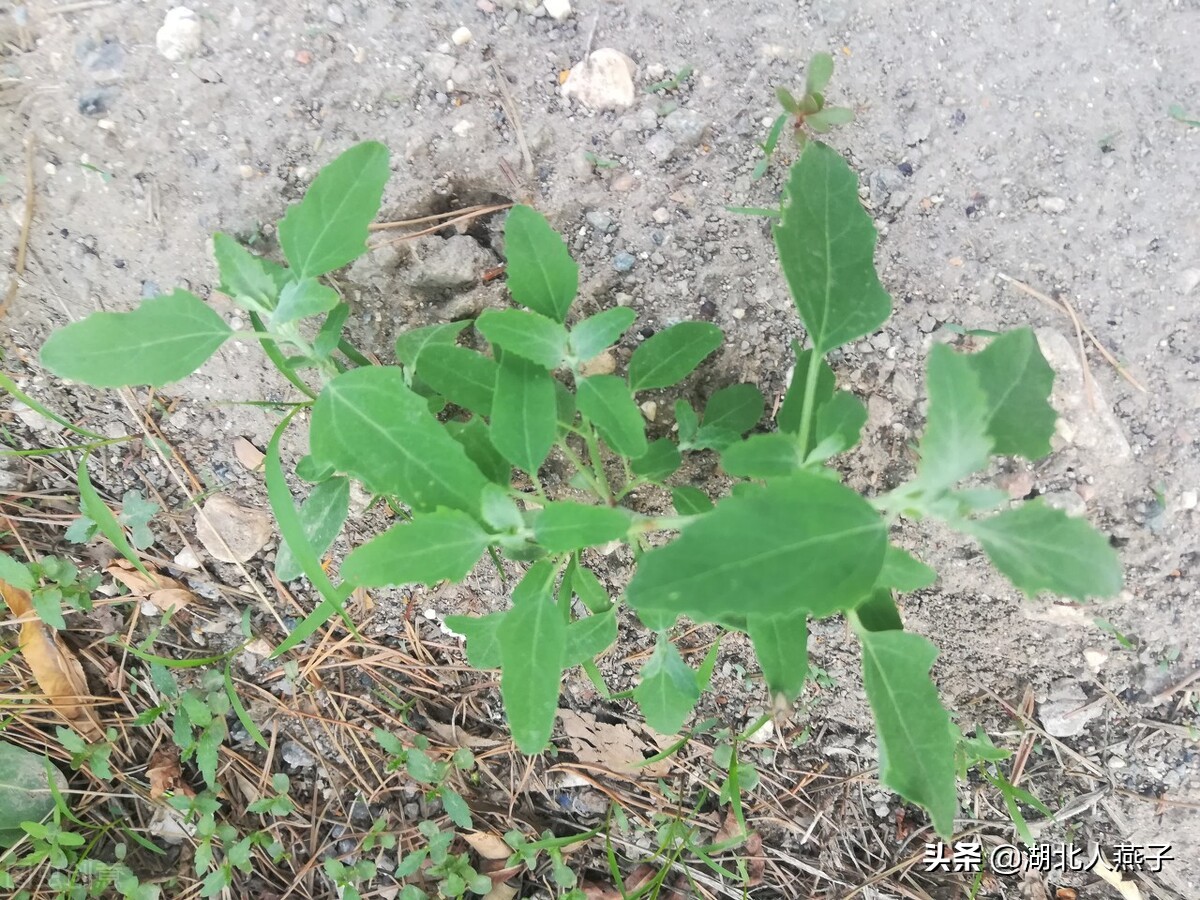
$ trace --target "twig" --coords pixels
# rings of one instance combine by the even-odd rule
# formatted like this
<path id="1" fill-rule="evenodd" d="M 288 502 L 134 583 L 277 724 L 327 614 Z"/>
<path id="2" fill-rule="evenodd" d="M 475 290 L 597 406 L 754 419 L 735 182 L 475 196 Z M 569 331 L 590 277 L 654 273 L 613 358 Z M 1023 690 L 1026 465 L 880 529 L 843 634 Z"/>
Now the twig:
<path id="1" fill-rule="evenodd" d="M 80 0 L 80 2 L 71 3 L 49 9 L 46 12 L 51 15 L 63 15 L 80 12 L 111 5 L 116 0 Z"/>
<path id="2" fill-rule="evenodd" d="M 373 245 L 372 249 L 386 245 L 395 244 L 427 235 L 436 233 L 448 227 L 512 207 L 513 203 L 506 203 L 489 206 L 482 206 L 470 207 L 467 211 L 418 231 L 405 234 L 387 240 L 383 240 Z M 400 223 L 394 223 L 395 227 L 398 227 Z M 389 225 L 393 223 L 384 223 Z"/>
<path id="3" fill-rule="evenodd" d="M 25 142 L 26 154 L 26 190 L 25 207 L 20 234 L 16 250 L 16 256 L 8 290 L 0 306 L 0 316 L 5 315 L 17 295 L 20 280 L 25 270 L 27 249 L 32 223 L 35 200 L 34 149 L 35 139 L 32 131 L 27 134 Z"/>
<path id="4" fill-rule="evenodd" d="M 1078 334 L 1082 332 L 1116 371 L 1139 391 L 1146 393 L 1147 389 L 1132 375 L 1098 339 L 1088 326 L 1080 320 L 1071 306 L 1064 300 L 1057 300 L 1004 273 L 997 273 L 998 277 L 1008 282 L 1021 291 L 1068 315 L 1073 320 Z M 1085 357 L 1082 364 L 1089 380 L 1091 374 Z"/>
<path id="5" fill-rule="evenodd" d="M 531 178 L 536 174 L 530 150 L 524 134 L 514 101 L 508 88 L 507 79 L 497 61 L 493 58 L 492 66 L 496 82 L 499 89 L 501 103 L 509 120 L 513 127 L 524 162 L 525 175 Z"/>
<path id="6" fill-rule="evenodd" d="M 1200 667 L 1178 681 L 1159 692 L 1150 699 L 1149 705 L 1154 706 L 1167 701 L 1175 694 L 1187 688 L 1195 682 L 1200 679 Z"/>

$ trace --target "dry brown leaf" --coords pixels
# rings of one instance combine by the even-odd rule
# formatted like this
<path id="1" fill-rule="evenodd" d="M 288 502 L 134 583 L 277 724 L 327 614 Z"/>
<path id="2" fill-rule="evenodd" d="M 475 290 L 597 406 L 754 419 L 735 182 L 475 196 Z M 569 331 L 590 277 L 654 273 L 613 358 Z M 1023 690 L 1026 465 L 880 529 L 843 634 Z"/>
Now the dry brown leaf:
<path id="1" fill-rule="evenodd" d="M 168 793 L 176 793 L 193 798 L 196 794 L 183 779 L 179 761 L 179 753 L 175 748 L 165 749 L 157 750 L 150 758 L 146 772 L 150 787 L 150 798 L 156 800 Z"/>
<path id="2" fill-rule="evenodd" d="M 582 883 L 581 888 L 587 900 L 622 900 L 622 893 L 615 888 L 601 885 L 590 881 L 586 881 Z"/>
<path id="3" fill-rule="evenodd" d="M 730 806 L 726 814 L 721 826 L 715 834 L 712 840 L 712 844 L 721 844 L 741 834 L 741 830 L 736 815 L 732 806 Z"/>
<path id="4" fill-rule="evenodd" d="M 261 469 L 266 456 L 262 451 L 246 438 L 239 436 L 233 443 L 234 454 L 238 460 L 247 470 L 254 472 Z"/>
<path id="5" fill-rule="evenodd" d="M 644 737 L 628 725 L 623 724 L 615 725 L 598 721 L 595 715 L 560 708 L 558 715 L 569 741 L 568 749 L 580 762 L 600 766 L 616 773 L 657 777 L 666 775 L 670 769 L 670 760 L 661 760 L 644 766 L 647 752 L 652 755 L 663 749 L 649 737 Z"/>
<path id="6" fill-rule="evenodd" d="M 473 735 L 462 729 L 445 723 L 431 721 L 428 726 L 438 738 L 448 746 L 468 748 L 473 750 L 494 748 L 500 745 L 500 741 L 483 738 Z"/>
<path id="7" fill-rule="evenodd" d="M 744 850 L 747 861 L 747 870 L 748 874 L 747 885 L 754 886 L 762 884 L 766 859 L 763 853 L 763 843 L 761 835 L 757 831 L 752 831 L 747 839 Z"/>
<path id="8" fill-rule="evenodd" d="M 493 885 L 492 889 L 485 895 L 484 900 L 512 900 L 517 894 L 517 889 L 507 883 L 504 882 Z"/>
<path id="9" fill-rule="evenodd" d="M 57 711 L 88 741 L 100 741 L 104 734 L 98 718 L 90 706 L 91 694 L 81 664 L 57 632 L 39 619 L 23 622 L 19 638 L 19 648 L 41 689 Z M 32 612 L 32 599 L 29 593 L 0 581 L 0 593 L 15 617 L 22 617 Z"/>
<path id="10" fill-rule="evenodd" d="M 506 859 L 512 855 L 513 851 L 505 842 L 499 834 L 483 832 L 462 833 L 463 838 L 480 857 L 491 860 Z"/>
<path id="11" fill-rule="evenodd" d="M 106 570 L 109 575 L 126 586 L 131 595 L 146 598 L 160 611 L 166 612 L 172 608 L 179 610 L 194 601 L 196 596 L 179 581 L 152 570 L 150 579 L 126 560 L 119 559 L 110 564 Z"/>
<path id="12" fill-rule="evenodd" d="M 1118 892 L 1124 900 L 1142 900 L 1142 895 L 1136 883 L 1131 880 L 1126 880 L 1124 874 L 1113 867 L 1104 856 L 1100 854 L 1092 870 Z"/>
<path id="13" fill-rule="evenodd" d="M 654 866 L 643 863 L 634 868 L 625 879 L 624 890 L 626 895 L 636 893 L 647 885 L 657 876 L 659 869 Z"/>

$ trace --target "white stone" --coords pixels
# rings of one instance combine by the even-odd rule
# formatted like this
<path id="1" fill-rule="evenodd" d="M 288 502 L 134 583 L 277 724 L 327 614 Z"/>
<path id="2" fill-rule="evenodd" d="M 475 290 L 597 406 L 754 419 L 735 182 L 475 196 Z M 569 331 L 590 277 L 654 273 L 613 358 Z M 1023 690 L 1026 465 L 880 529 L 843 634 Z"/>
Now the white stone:
<path id="1" fill-rule="evenodd" d="M 469 28 L 461 26 L 452 33 L 451 38 L 452 42 L 459 47 L 470 43 L 473 39 L 473 35 Z"/>
<path id="2" fill-rule="evenodd" d="M 569 0 L 542 0 L 542 4 L 549 15 L 554 19 L 558 21 L 563 21 L 571 15 L 572 9 Z"/>
<path id="3" fill-rule="evenodd" d="M 1190 510 L 1195 509 L 1200 501 L 1200 497 L 1197 491 L 1193 490 L 1185 491 L 1180 494 L 1180 507 L 1185 510 Z"/>
<path id="4" fill-rule="evenodd" d="M 175 556 L 173 561 L 175 565 L 182 569 L 189 570 L 199 569 L 201 565 L 201 561 L 190 547 L 186 547 Z"/>
<path id="5" fill-rule="evenodd" d="M 455 124 L 452 128 L 452 132 L 457 136 L 462 137 L 468 134 L 468 133 L 474 126 L 473 122 L 464 119 Z"/>
<path id="6" fill-rule="evenodd" d="M 1039 197 L 1038 204 L 1043 211 L 1054 214 L 1063 213 L 1066 209 L 1067 203 L 1063 198 L 1055 197 Z"/>
<path id="7" fill-rule="evenodd" d="M 640 404 L 640 408 L 646 419 L 650 422 L 654 422 L 656 419 L 658 408 L 656 401 L 648 400 Z"/>
<path id="8" fill-rule="evenodd" d="M 767 719 L 762 725 L 751 734 L 747 736 L 747 742 L 755 744 L 764 743 L 768 743 L 773 739 L 775 732 L 775 725 L 773 719 Z"/>
<path id="9" fill-rule="evenodd" d="M 635 97 L 633 77 L 637 67 L 626 54 L 611 48 L 603 48 L 595 51 L 585 60 L 572 68 L 562 88 L 563 96 L 577 100 L 584 105 L 595 110 L 611 109 L 616 110 L 627 109 L 633 104 Z"/>
<path id="10" fill-rule="evenodd" d="M 163 24 L 156 34 L 156 46 L 161 55 L 172 62 L 177 62 L 189 58 L 199 51 L 202 45 L 202 25 L 194 12 L 186 7 L 175 7 L 167 12 Z"/>

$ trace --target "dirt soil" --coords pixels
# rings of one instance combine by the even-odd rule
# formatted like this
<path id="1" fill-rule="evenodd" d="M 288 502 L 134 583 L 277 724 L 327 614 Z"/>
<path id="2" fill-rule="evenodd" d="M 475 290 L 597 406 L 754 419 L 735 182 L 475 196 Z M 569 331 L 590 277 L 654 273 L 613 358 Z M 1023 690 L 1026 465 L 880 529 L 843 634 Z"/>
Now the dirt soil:
<path id="1" fill-rule="evenodd" d="M 52 329 L 99 309 L 120 310 L 179 285 L 200 294 L 239 328 L 247 324 L 216 288 L 209 236 L 219 229 L 275 253 L 273 223 L 335 153 L 363 139 L 382 140 L 394 153 L 383 218 L 404 219 L 494 200 L 531 202 L 563 232 L 582 268 L 582 310 L 629 304 L 639 317 L 618 355 L 625 359 L 639 337 L 684 318 L 711 319 L 728 335 L 718 359 L 684 389 L 697 397 L 726 382 L 751 381 L 771 400 L 783 390 L 798 327 L 764 219 L 729 213 L 725 206 L 773 206 L 793 147 L 785 140 L 765 179 L 751 180 L 780 84 L 799 89 L 810 53 L 829 50 L 838 61 L 828 98 L 856 109 L 857 121 L 828 138 L 854 166 L 881 236 L 876 260 L 896 313 L 882 331 L 836 356 L 838 379 L 869 403 L 864 446 L 844 463 L 851 485 L 874 493 L 896 484 L 913 468 L 910 447 L 922 423 L 922 365 L 932 341 L 961 340 L 953 330 L 1035 325 L 1060 376 L 1055 399 L 1064 416 L 1053 456 L 1034 465 L 1005 464 L 991 474 L 1015 497 L 1040 496 L 1087 517 L 1111 536 L 1127 568 L 1126 592 L 1100 607 L 1024 600 L 972 549 L 933 528 L 906 526 L 898 537 L 941 573 L 938 586 L 905 599 L 905 623 L 943 648 L 934 676 L 966 730 L 978 722 L 1015 747 L 1019 729 L 998 701 L 1016 705 L 1031 685 L 1040 725 L 1059 738 L 1037 741 L 1026 785 L 1056 810 L 1094 789 L 1103 795 L 1068 822 L 1073 840 L 1173 845 L 1174 860 L 1141 883 L 1147 896 L 1200 897 L 1200 773 L 1196 745 L 1200 621 L 1190 611 L 1197 595 L 1200 468 L 1200 130 L 1166 114 L 1173 102 L 1200 116 L 1200 10 L 1193 4 L 965 4 L 868 0 L 714 3 L 579 0 L 564 22 L 526 1 L 191 3 L 203 34 L 199 50 L 173 62 L 155 47 L 170 2 L 0 5 L 0 247 L 18 246 L 30 164 L 36 199 L 25 272 L 2 322 L 5 369 L 29 393 L 84 424 L 118 435 L 139 427 L 115 396 L 61 385 L 36 366 L 36 351 Z M 377 251 L 336 278 L 353 307 L 350 335 L 386 361 L 397 332 L 504 303 L 502 281 L 483 283 L 482 273 L 499 262 L 499 216 L 477 222 L 449 253 L 449 232 Z M 162 392 L 161 430 L 206 485 L 265 510 L 262 480 L 235 459 L 235 437 L 264 447 L 275 418 L 236 401 L 284 398 L 287 386 L 248 342 L 228 344 L 200 373 Z M 811 710 L 793 723 L 814 738 L 796 752 L 845 774 L 871 770 L 875 752 L 853 646 L 840 621 L 815 625 L 811 657 L 828 675 Z M 560 77 L 591 48 L 615 47 L 636 62 L 636 100 L 626 111 L 593 112 L 561 96 Z M 765 702 L 743 643 L 724 644 L 716 684 L 729 723 L 743 726 Z M 416 607 L 436 615 L 501 607 L 503 591 L 490 566 L 466 587 L 414 595 Z M 900 802 L 868 778 L 850 818 L 878 834 L 881 855 L 906 858 L 895 824 Z M 1125 379 L 1089 345 L 1092 388 L 1081 370 L 1073 322 L 1002 275 L 1064 300 L 1145 390 Z M 24 410 L 9 425 L 29 446 L 71 442 Z M 963 789 L 966 817 L 1004 823 L 995 799 Z M 400 628 L 403 597 L 377 597 L 376 633 Z M 107 496 L 140 485 L 113 447 Z M 1080 897 L 1118 896 L 1098 880 L 1057 873 L 1049 885 L 1080 885 Z M 174 504 L 184 500 L 151 453 L 141 471 Z M 601 705 L 584 682 L 568 686 L 563 703 L 594 712 Z M 694 71 L 678 91 L 649 93 L 647 86 L 689 65 Z M 202 558 L 210 577 L 242 588 L 237 570 Z M 787 852 L 818 860 L 805 822 Z M 837 809 L 812 833 L 836 842 Z M 1017 896 L 1019 879 L 1000 880 L 995 896 Z M 163 528 L 166 558 L 181 550 L 180 538 Z M 619 558 L 606 571 L 615 586 L 629 577 Z M 660 401 L 659 427 L 669 427 L 669 403 Z M 460 46 L 450 36 L 462 25 L 472 37 Z"/>

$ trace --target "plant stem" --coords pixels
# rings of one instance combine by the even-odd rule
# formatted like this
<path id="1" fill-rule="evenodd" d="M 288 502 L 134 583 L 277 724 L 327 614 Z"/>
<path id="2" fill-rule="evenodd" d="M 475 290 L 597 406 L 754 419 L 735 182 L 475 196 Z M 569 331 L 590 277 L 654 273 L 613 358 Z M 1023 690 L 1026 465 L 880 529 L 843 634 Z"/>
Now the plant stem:
<path id="1" fill-rule="evenodd" d="M 802 460 L 807 457 L 809 450 L 810 434 L 815 402 L 816 388 L 823 356 L 817 353 L 814 346 L 809 362 L 805 385 L 799 435 L 800 456 Z"/>
<path id="2" fill-rule="evenodd" d="M 564 439 L 556 445 L 571 462 L 578 472 L 586 478 L 595 494 L 598 498 L 602 497 L 603 493 L 594 475 L 578 455 L 569 447 Z"/>
<path id="3" fill-rule="evenodd" d="M 613 497 L 607 477 L 604 470 L 603 462 L 595 432 L 588 420 L 582 420 L 585 426 L 581 433 L 587 446 L 596 480 L 599 487 L 601 499 L 608 505 L 613 505 Z"/>

